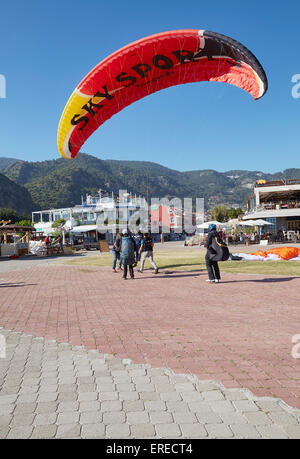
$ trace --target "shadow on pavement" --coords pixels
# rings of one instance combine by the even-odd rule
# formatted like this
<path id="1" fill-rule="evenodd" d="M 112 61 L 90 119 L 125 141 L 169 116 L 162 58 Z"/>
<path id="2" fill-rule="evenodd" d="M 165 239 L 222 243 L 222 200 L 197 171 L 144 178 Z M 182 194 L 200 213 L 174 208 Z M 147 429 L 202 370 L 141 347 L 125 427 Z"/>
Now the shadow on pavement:
<path id="1" fill-rule="evenodd" d="M 240 283 L 251 282 L 270 283 L 277 283 L 290 281 L 294 279 L 298 279 L 300 278 L 299 276 L 296 276 L 292 277 L 286 277 L 272 278 L 256 279 L 240 280 L 222 281 L 220 282 L 224 284 L 227 283 Z"/>
<path id="2" fill-rule="evenodd" d="M 35 286 L 38 284 L 32 284 L 16 283 L 1 283 L 0 281 L 0 288 L 17 287 L 24 287 L 31 286 Z"/>

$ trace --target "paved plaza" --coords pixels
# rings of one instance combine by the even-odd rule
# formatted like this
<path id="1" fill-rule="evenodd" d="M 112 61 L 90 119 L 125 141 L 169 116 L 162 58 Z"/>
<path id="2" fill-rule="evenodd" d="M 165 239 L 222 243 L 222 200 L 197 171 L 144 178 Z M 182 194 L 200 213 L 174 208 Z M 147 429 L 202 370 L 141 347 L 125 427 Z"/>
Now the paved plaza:
<path id="1" fill-rule="evenodd" d="M 66 266 L 52 262 L 5 270 L 1 260 L 0 286 L 0 333 L 6 337 L 7 358 L 0 361 L 0 436 L 4 438 L 68 438 L 72 437 L 127 438 L 300 438 L 300 360 L 292 357 L 292 337 L 300 332 L 299 309 L 300 279 L 296 277 L 224 274 L 220 285 L 207 285 L 205 272 L 181 272 L 163 271 L 156 276 L 149 269 L 132 280 L 123 281 L 120 274 L 112 273 L 110 268 Z"/>

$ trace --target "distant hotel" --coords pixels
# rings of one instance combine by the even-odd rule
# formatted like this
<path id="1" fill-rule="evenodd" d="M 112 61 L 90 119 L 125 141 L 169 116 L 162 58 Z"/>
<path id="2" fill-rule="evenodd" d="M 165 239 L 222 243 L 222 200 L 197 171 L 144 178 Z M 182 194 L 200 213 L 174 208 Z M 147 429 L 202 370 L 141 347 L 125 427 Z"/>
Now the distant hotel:
<path id="1" fill-rule="evenodd" d="M 276 234 L 281 231 L 288 237 L 300 230 L 300 179 L 293 179 L 291 180 L 282 180 L 270 181 L 260 180 L 255 183 L 253 194 L 248 198 L 247 205 L 247 210 L 242 220 L 248 220 L 263 219 L 273 224 L 268 227 L 268 231 Z"/>
<path id="2" fill-rule="evenodd" d="M 87 234 L 96 240 L 105 238 L 111 241 L 114 234 L 130 226 L 130 221 L 135 221 L 137 231 L 141 227 L 142 231 L 146 231 L 151 227 L 152 233 L 181 233 L 184 229 L 184 222 L 189 222 L 189 225 L 196 225 L 196 214 L 185 210 L 180 207 L 172 204 L 172 200 L 168 203 L 169 201 L 159 200 L 157 204 L 151 205 L 144 197 L 131 194 L 122 189 L 117 197 L 112 193 L 103 194 L 99 189 L 99 195 L 95 197 L 87 195 L 85 201 L 82 197 L 82 203 L 73 207 L 65 208 L 44 210 L 32 212 L 32 222 L 37 231 L 45 234 L 50 234 L 55 231 L 51 225 L 58 220 L 63 219 L 66 221 L 66 225 L 74 236 L 77 234 Z"/>

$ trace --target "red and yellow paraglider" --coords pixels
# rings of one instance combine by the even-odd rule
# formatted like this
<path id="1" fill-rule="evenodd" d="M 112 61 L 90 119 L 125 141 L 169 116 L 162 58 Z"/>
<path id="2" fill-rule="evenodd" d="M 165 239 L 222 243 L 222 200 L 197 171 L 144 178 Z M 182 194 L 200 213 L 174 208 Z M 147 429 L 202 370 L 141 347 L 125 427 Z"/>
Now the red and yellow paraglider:
<path id="1" fill-rule="evenodd" d="M 99 63 L 80 83 L 71 96 L 65 108 L 60 121 L 58 131 L 58 148 L 61 155 L 66 158 L 75 158 L 82 145 L 99 126 L 112 116 L 130 104 L 146 96 L 163 89 L 180 84 L 203 81 L 211 81 L 229 83 L 247 91 L 256 99 L 262 97 L 267 90 L 268 85 L 265 73 L 261 65 L 253 54 L 246 48 L 235 40 L 217 33 L 200 30 L 177 30 L 153 35 L 134 42 L 120 49 Z"/>

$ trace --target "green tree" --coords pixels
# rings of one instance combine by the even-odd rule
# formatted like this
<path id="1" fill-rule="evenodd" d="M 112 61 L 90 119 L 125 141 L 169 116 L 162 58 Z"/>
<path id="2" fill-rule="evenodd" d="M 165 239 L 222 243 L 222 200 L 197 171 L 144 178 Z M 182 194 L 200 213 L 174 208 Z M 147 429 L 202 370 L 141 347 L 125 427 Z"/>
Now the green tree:
<path id="1" fill-rule="evenodd" d="M 31 220 L 24 219 L 22 220 L 21 220 L 15 223 L 15 225 L 19 226 L 32 227 L 33 225 L 31 221 Z"/>
<path id="2" fill-rule="evenodd" d="M 58 229 L 63 226 L 64 226 L 66 222 L 65 220 L 61 218 L 62 219 L 59 219 L 52 223 L 54 224 L 50 225 L 53 227 L 51 228 L 58 228 Z"/>
<path id="3" fill-rule="evenodd" d="M 19 217 L 16 211 L 12 209 L 4 208 L 0 208 L 0 221 L 4 220 L 5 221 L 11 220 L 11 224 L 15 224 L 15 222 L 19 220 Z"/>
<path id="4" fill-rule="evenodd" d="M 226 222 L 228 219 L 228 211 L 229 209 L 224 205 L 217 205 L 219 206 L 215 206 L 211 211 L 210 215 L 210 219 L 213 220 L 221 222 Z"/>
<path id="5" fill-rule="evenodd" d="M 239 215 L 243 214 L 243 212 L 241 208 L 231 208 L 229 209 L 228 210 L 228 218 L 231 219 L 238 218 Z"/>

